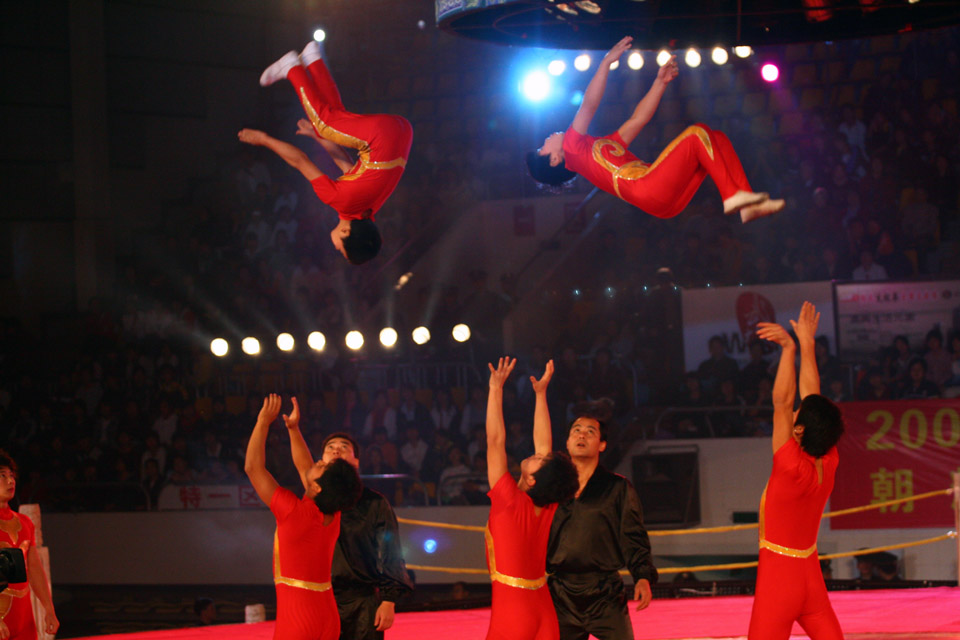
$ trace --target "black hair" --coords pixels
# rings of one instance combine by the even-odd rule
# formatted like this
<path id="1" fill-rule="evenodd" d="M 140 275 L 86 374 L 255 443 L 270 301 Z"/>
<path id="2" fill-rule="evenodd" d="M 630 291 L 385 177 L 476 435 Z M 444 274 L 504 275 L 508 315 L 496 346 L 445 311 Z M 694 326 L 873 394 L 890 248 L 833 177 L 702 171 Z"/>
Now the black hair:
<path id="1" fill-rule="evenodd" d="M 908 363 L 907 369 L 908 373 L 916 364 L 920 364 L 925 374 L 928 370 L 928 366 L 926 362 L 923 358 L 914 356 Z"/>
<path id="2" fill-rule="evenodd" d="M 0 468 L 4 467 L 9 468 L 16 478 L 18 474 L 18 468 L 12 456 L 2 449 L 0 449 Z"/>
<path id="3" fill-rule="evenodd" d="M 350 234 L 342 239 L 342 243 L 347 259 L 351 264 L 360 265 L 374 258 L 379 254 L 382 244 L 382 240 L 377 226 L 372 220 L 366 219 L 350 220 Z"/>
<path id="4" fill-rule="evenodd" d="M 527 490 L 527 494 L 536 506 L 543 507 L 551 504 L 565 502 L 573 497 L 579 488 L 579 478 L 577 470 L 567 453 L 556 451 L 551 453 L 540 468 L 533 475 L 535 482 L 533 486 Z"/>
<path id="5" fill-rule="evenodd" d="M 526 162 L 529 173 L 532 178 L 539 183 L 554 187 L 562 187 L 573 181 L 578 174 L 566 168 L 563 163 L 556 166 L 550 166 L 550 155 L 539 155 L 538 151 L 529 151 L 526 156 Z"/>
<path id="6" fill-rule="evenodd" d="M 578 419 L 583 418 L 589 418 L 597 421 L 599 426 L 601 442 L 607 442 L 607 422 L 611 416 L 611 410 L 612 402 L 608 399 L 602 398 L 596 401 L 586 401 L 578 404 L 573 407 L 574 419 L 568 426 L 567 437 Z"/>
<path id="7" fill-rule="evenodd" d="M 359 500 L 362 493 L 363 487 L 357 471 L 350 463 L 342 459 L 337 459 L 327 465 L 322 474 L 316 481 L 321 489 L 314 498 L 314 502 L 322 513 L 329 515 L 352 508 Z"/>
<path id="8" fill-rule="evenodd" d="M 804 429 L 800 444 L 802 449 L 808 454 L 814 457 L 820 457 L 826 454 L 838 442 L 844 431 L 844 423 L 842 414 L 838 406 L 827 398 L 818 394 L 810 394 L 803 399 L 800 405 L 795 424 L 802 425 Z"/>
<path id="9" fill-rule="evenodd" d="M 325 437 L 322 443 L 322 449 L 324 449 L 331 440 L 339 438 L 350 442 L 353 449 L 354 457 L 359 458 L 360 456 L 360 446 L 353 436 L 349 433 L 340 431 L 332 433 Z"/>
<path id="10" fill-rule="evenodd" d="M 935 338 L 939 341 L 942 347 L 944 341 L 943 334 L 940 329 L 935 327 L 935 328 L 930 330 L 926 335 L 924 341 L 925 345 L 931 338 Z"/>

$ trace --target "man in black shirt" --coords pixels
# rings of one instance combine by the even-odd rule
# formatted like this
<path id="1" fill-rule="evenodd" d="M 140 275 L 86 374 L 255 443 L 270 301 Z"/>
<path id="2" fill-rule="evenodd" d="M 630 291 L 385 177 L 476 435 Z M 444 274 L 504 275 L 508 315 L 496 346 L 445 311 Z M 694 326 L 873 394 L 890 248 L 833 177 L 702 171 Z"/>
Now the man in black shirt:
<path id="1" fill-rule="evenodd" d="M 582 415 L 571 424 L 568 436 L 567 449 L 578 471 L 580 486 L 575 498 L 559 506 L 553 519 L 547 553 L 548 582 L 558 617 L 561 640 L 585 640 L 590 633 L 601 640 L 621 640 L 635 638 L 627 610 L 628 595 L 618 571 L 626 565 L 635 582 L 633 599 L 639 600 L 638 610 L 646 608 L 652 599 L 651 584 L 657 581 L 658 573 L 652 563 L 649 538 L 643 523 L 641 506 L 636 492 L 629 481 L 599 465 L 599 455 L 606 447 L 605 424 L 593 417 Z"/>

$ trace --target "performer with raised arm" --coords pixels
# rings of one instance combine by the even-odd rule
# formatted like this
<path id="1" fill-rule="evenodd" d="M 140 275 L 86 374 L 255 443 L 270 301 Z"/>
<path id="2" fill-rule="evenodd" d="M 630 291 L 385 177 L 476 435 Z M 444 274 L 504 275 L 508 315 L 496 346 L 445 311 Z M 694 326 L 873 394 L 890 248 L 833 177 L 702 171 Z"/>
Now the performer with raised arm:
<path id="1" fill-rule="evenodd" d="M 308 121 L 300 121 L 298 133 L 311 137 L 321 144 L 344 174 L 335 179 L 327 176 L 297 147 L 274 138 L 259 130 L 243 129 L 237 134 L 241 142 L 269 148 L 309 180 L 318 198 L 339 213 L 339 222 L 330 235 L 335 248 L 352 264 L 361 264 L 375 257 L 380 251 L 382 240 L 374 220 L 375 215 L 394 190 L 405 168 L 412 141 L 412 125 L 403 117 L 390 114 L 354 114 L 345 109 L 338 90 L 323 60 L 321 46 L 312 40 L 299 54 L 291 50 L 263 72 L 259 83 L 265 87 L 285 78 L 291 82 L 304 109 Z M 355 149 L 359 158 L 355 163 L 342 147 Z"/>
<path id="2" fill-rule="evenodd" d="M 781 345 L 782 350 L 773 390 L 774 420 L 772 441 L 773 469 L 760 501 L 759 520 L 759 565 L 748 639 L 753 640 L 788 640 L 794 621 L 798 622 L 812 640 L 838 640 L 844 637 L 827 595 L 816 546 L 822 512 L 832 490 L 839 459 L 836 445 L 844 430 L 841 412 L 835 404 L 821 395 L 815 352 L 815 338 L 819 317 L 813 304 L 805 301 L 797 321 L 791 321 L 800 349 L 801 359 L 799 381 L 800 403 L 798 412 L 794 412 L 797 387 L 795 368 L 796 345 L 783 327 L 772 323 L 758 323 L 757 336 Z"/>
<path id="3" fill-rule="evenodd" d="M 486 423 L 489 493 L 491 508 L 485 534 L 488 566 L 492 583 L 491 621 L 486 638 L 492 640 L 554 640 L 560 637 L 557 618 L 546 584 L 546 548 L 552 519 L 558 503 L 571 498 L 578 487 L 576 470 L 566 453 L 552 451 L 551 425 L 547 404 L 546 391 L 554 369 L 552 360 L 548 362 L 542 378 L 530 377 L 536 396 L 533 434 L 534 454 L 521 462 L 521 476 L 518 483 L 509 475 L 506 448 L 506 432 L 503 415 L 503 386 L 516 364 L 516 359 L 500 358 L 496 369 L 491 365 Z"/>
<path id="4" fill-rule="evenodd" d="M 767 193 L 753 193 L 739 159 L 726 135 L 703 124 L 694 124 L 685 130 L 666 147 L 652 164 L 641 161 L 627 149 L 655 113 L 667 86 L 678 74 L 675 55 L 660 68 L 652 87 L 635 108 L 632 115 L 614 133 L 598 138 L 588 135 L 588 128 L 603 98 L 610 67 L 631 47 L 632 39 L 629 35 L 616 44 L 604 57 L 586 90 L 581 104 L 569 129 L 548 136 L 540 149 L 528 153 L 527 162 L 531 177 L 544 185 L 561 186 L 581 174 L 595 186 L 616 196 L 653 216 L 664 218 L 676 216 L 686 207 L 707 175 L 713 179 L 723 199 L 724 214 L 740 212 L 742 223 L 780 211 L 786 203 L 782 199 L 770 200 Z"/>
<path id="5" fill-rule="evenodd" d="M 10 584 L 0 593 L 0 640 L 36 640 L 38 636 L 31 600 L 31 591 L 35 593 L 44 611 L 43 630 L 52 636 L 57 632 L 59 625 L 43 565 L 36 548 L 35 527 L 30 518 L 12 510 L 9 504 L 15 497 L 17 477 L 17 465 L 10 455 L 0 448 L 0 548 L 20 548 L 23 552 L 26 568 L 27 582 Z"/>
<path id="6" fill-rule="evenodd" d="M 335 640 L 339 636 L 340 624 L 331 584 L 331 566 L 335 545 L 340 529 L 340 512 L 353 506 L 361 495 L 362 487 L 356 470 L 345 460 L 335 460 L 328 464 L 319 462 L 300 473 L 306 492 L 301 500 L 292 492 L 280 486 L 265 466 L 265 447 L 268 431 L 280 413 L 281 399 L 276 393 L 265 398 L 247 447 L 245 470 L 260 499 L 269 506 L 277 522 L 274 544 L 274 579 L 277 596 L 277 615 L 274 638 L 278 640 Z M 298 454 L 298 447 L 291 443 L 294 459 Z"/>

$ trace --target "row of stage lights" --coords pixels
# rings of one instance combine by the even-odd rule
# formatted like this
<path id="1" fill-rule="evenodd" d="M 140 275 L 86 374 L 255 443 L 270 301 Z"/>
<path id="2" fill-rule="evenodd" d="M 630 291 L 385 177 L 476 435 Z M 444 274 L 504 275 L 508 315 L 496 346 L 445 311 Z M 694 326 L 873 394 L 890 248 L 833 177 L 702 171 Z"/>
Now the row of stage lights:
<path id="1" fill-rule="evenodd" d="M 379 332 L 379 341 L 384 348 L 391 349 L 396 345 L 399 339 L 399 333 L 392 327 L 386 327 Z M 262 350 L 260 341 L 257 337 L 248 336 L 241 340 L 241 351 L 250 356 L 259 356 Z M 312 351 L 323 352 L 327 344 L 327 337 L 321 331 L 313 331 L 307 337 L 307 344 Z M 354 351 L 361 349 L 366 341 L 363 335 L 359 330 L 352 330 L 345 335 L 344 342 L 347 348 Z M 218 357 L 225 357 L 230 352 L 230 344 L 226 339 L 218 337 L 212 340 L 210 344 L 211 353 Z M 295 349 L 296 339 L 289 333 L 284 332 L 279 334 L 276 339 L 277 348 L 283 352 L 291 352 Z M 460 323 L 454 326 L 450 332 L 454 340 L 461 343 L 468 341 L 471 337 L 471 331 L 468 325 Z M 412 331 L 411 336 L 414 343 L 418 345 L 423 345 L 430 341 L 432 335 L 426 326 L 419 326 Z"/>

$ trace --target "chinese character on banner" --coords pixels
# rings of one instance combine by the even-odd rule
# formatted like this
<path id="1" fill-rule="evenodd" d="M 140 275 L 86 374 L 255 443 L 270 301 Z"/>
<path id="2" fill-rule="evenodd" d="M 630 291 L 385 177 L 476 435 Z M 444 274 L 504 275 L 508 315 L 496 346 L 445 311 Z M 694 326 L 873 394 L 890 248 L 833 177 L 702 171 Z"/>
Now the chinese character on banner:
<path id="1" fill-rule="evenodd" d="M 258 496 L 252 487 L 245 487 L 241 486 L 239 490 L 239 505 L 242 507 L 256 507 L 263 506 Z"/>
<path id="2" fill-rule="evenodd" d="M 202 495 L 199 487 L 195 486 L 186 486 L 180 488 L 179 495 L 184 508 L 199 508 Z"/>
<path id="3" fill-rule="evenodd" d="M 873 488 L 873 497 L 871 504 L 881 503 L 889 500 L 906 498 L 914 495 L 913 484 L 913 471 L 909 469 L 897 469 L 889 472 L 885 467 L 881 467 L 875 472 L 870 474 Z M 899 512 L 908 513 L 913 511 L 914 503 L 911 501 L 892 505 L 888 508 L 893 512 Z M 881 513 L 887 513 L 888 506 L 878 508 Z"/>

